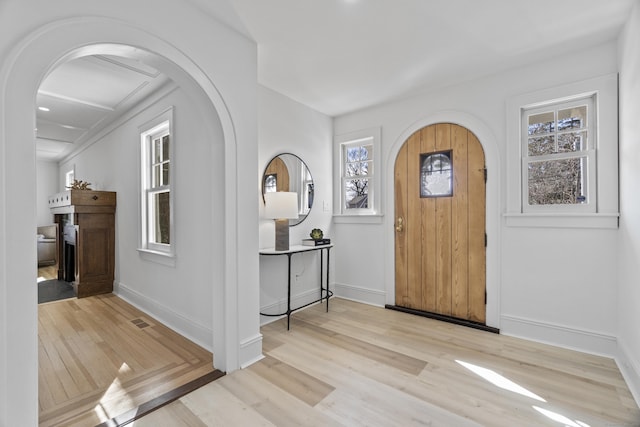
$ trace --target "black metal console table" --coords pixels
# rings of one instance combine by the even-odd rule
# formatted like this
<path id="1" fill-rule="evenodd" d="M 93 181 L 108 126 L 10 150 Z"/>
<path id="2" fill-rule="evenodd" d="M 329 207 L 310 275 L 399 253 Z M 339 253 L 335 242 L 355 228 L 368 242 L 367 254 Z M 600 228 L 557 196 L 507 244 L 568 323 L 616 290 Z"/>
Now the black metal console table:
<path id="1" fill-rule="evenodd" d="M 326 300 L 326 310 L 328 313 L 329 305 L 329 298 L 334 294 L 329 288 L 329 272 L 330 250 L 334 244 L 326 244 L 328 245 L 310 246 L 296 245 L 292 246 L 286 251 L 277 251 L 274 249 L 266 249 L 260 250 L 260 255 L 271 256 L 286 255 L 288 260 L 287 301 L 287 311 L 275 314 L 260 313 L 261 315 L 273 317 L 287 316 L 287 331 L 290 327 L 290 317 L 293 312 L 319 302 Z M 320 298 L 296 308 L 291 308 L 291 259 L 294 254 L 303 253 L 312 251 L 320 251 Z M 323 281 L 324 252 L 326 252 L 326 274 Z"/>

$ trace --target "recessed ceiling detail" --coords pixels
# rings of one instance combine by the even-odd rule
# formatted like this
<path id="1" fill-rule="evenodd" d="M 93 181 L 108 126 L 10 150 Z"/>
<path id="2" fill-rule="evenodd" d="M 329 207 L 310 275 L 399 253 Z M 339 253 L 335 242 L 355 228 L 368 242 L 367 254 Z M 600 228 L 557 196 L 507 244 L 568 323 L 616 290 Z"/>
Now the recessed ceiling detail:
<path id="1" fill-rule="evenodd" d="M 80 146 L 98 131 L 114 121 L 125 113 L 131 108 L 169 82 L 168 78 L 154 68 L 132 59 L 108 55 L 95 55 L 82 57 L 63 64 L 56 68 L 44 79 L 37 93 L 36 105 L 39 107 L 36 112 L 36 150 L 38 159 L 59 160 Z"/>

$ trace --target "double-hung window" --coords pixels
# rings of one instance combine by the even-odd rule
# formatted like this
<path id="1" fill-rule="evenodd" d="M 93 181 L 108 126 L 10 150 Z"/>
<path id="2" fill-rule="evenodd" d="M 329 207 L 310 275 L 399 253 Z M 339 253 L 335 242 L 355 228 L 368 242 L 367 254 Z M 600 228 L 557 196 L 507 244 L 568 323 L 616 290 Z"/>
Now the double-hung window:
<path id="1" fill-rule="evenodd" d="M 370 209 L 369 195 L 369 191 L 373 186 L 372 178 L 374 171 L 373 163 L 374 153 L 372 138 L 365 139 L 343 144 L 343 167 L 342 176 L 343 198 L 343 207 L 344 211 L 356 209 Z"/>
<path id="2" fill-rule="evenodd" d="M 380 198 L 380 177 L 379 160 L 380 128 L 373 128 L 336 137 L 336 170 L 340 171 L 339 180 L 337 180 L 336 203 L 336 216 L 374 216 L 379 214 L 380 210 L 379 202 Z"/>
<path id="3" fill-rule="evenodd" d="M 171 120 L 168 118 L 141 132 L 141 249 L 161 254 L 173 255 L 173 207 L 172 181 L 173 177 Z"/>
<path id="4" fill-rule="evenodd" d="M 612 74 L 514 96 L 507 101 L 507 160 L 506 165 L 507 209 L 505 214 L 507 226 L 571 228 L 616 228 L 618 221 L 618 136 L 617 75 Z"/>
<path id="5" fill-rule="evenodd" d="M 522 153 L 523 211 L 530 212 L 547 210 L 551 207 L 568 211 L 596 212 L 595 193 L 596 157 L 595 104 L 594 95 L 574 100 L 552 103 L 522 110 Z"/>

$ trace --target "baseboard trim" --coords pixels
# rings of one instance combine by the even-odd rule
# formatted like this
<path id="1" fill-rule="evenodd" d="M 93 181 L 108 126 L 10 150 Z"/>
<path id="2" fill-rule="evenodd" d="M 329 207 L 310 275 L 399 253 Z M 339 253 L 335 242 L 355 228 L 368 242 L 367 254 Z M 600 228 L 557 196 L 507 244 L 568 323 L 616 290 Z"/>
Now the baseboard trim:
<path id="1" fill-rule="evenodd" d="M 334 296 L 379 307 L 384 307 L 386 302 L 386 291 L 375 290 L 341 283 L 334 283 Z"/>
<path id="2" fill-rule="evenodd" d="M 315 288 L 298 294 L 291 297 L 291 308 L 301 307 L 313 302 L 319 298 L 319 289 Z M 286 298 L 267 305 L 261 306 L 260 311 L 262 313 L 281 313 L 287 311 L 287 303 Z M 277 316 L 267 316 L 261 315 L 261 326 L 268 324 L 286 316 L 287 315 Z"/>
<path id="3" fill-rule="evenodd" d="M 620 370 L 637 405 L 640 407 L 640 362 L 634 358 L 630 357 L 630 353 L 625 345 L 620 341 L 618 341 L 618 353 L 615 359 L 617 365 Z"/>
<path id="4" fill-rule="evenodd" d="M 153 317 L 165 325 L 191 341 L 212 352 L 213 330 L 204 326 L 165 306 L 157 301 L 142 294 L 128 287 L 118 281 L 114 287 L 114 293 L 128 303 Z"/>
<path id="5" fill-rule="evenodd" d="M 578 329 L 561 325 L 514 316 L 506 315 L 501 315 L 501 330 L 502 334 L 582 352 L 607 357 L 614 358 L 617 353 L 618 342 L 615 336 L 587 330 Z"/>
<path id="6" fill-rule="evenodd" d="M 247 361 L 241 364 L 240 368 L 243 369 L 263 359 L 262 348 L 263 334 L 258 334 L 253 337 L 243 341 L 240 344 L 240 360 Z"/>
<path id="7" fill-rule="evenodd" d="M 380 307 L 385 307 L 386 292 L 359 287 L 351 285 L 337 283 L 330 286 L 330 288 L 334 293 L 333 297 L 339 297 L 345 299 Z M 314 300 L 318 299 L 319 289 L 311 289 L 291 297 L 291 307 L 293 308 L 302 306 Z M 278 313 L 286 311 L 286 298 L 261 307 L 260 311 L 264 313 Z M 270 323 L 279 319 L 281 317 L 273 317 L 261 316 L 261 326 Z"/>

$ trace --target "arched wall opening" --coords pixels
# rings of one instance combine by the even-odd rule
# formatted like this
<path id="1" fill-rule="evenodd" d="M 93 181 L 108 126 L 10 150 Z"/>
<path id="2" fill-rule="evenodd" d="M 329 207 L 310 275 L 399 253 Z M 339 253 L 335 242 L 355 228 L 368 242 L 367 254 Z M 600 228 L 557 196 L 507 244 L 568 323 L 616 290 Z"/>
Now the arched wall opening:
<path id="1" fill-rule="evenodd" d="M 486 187 L 486 230 L 488 238 L 488 243 L 486 249 L 486 290 L 488 295 L 486 309 L 486 325 L 499 329 L 500 321 L 500 231 L 501 214 L 500 209 L 500 166 L 499 153 L 495 137 L 490 129 L 479 119 L 467 113 L 456 111 L 444 111 L 429 115 L 407 127 L 401 134 L 397 136 L 389 152 L 385 165 L 386 177 L 386 199 L 391 213 L 385 217 L 389 223 L 385 230 L 385 268 L 386 304 L 395 304 L 395 251 L 394 247 L 395 235 L 393 208 L 395 199 L 394 178 L 395 161 L 399 151 L 410 136 L 415 132 L 427 126 L 439 123 L 453 123 L 466 128 L 478 138 L 484 151 L 488 177 Z"/>
<path id="2" fill-rule="evenodd" d="M 164 40 L 124 23 L 104 18 L 76 18 L 44 26 L 24 39 L 5 60 L 0 75 L 2 100 L 0 146 L 3 150 L 1 162 L 4 170 L 0 178 L 0 196 L 5 208 L 0 214 L 0 225 L 4 241 L 0 248 L 0 268 L 4 284 L 0 289 L 4 293 L 3 336 L 0 353 L 6 356 L 0 369 L 0 410 L 5 413 L 3 421 L 19 420 L 24 425 L 37 425 L 38 364 L 36 287 L 24 285 L 35 283 L 36 248 L 32 236 L 36 226 L 35 203 L 36 186 L 35 182 L 36 170 L 34 137 L 36 92 L 45 75 L 58 64 L 76 57 L 96 53 L 106 53 L 137 58 L 160 70 L 182 87 L 195 92 L 209 101 L 219 120 L 223 137 L 221 182 L 217 183 L 215 206 L 212 206 L 212 222 L 219 225 L 210 238 L 221 242 L 212 255 L 221 271 L 211 275 L 213 289 L 212 313 L 213 347 L 216 367 L 227 372 L 239 368 L 239 337 L 237 293 L 238 258 L 237 241 L 237 220 L 236 130 L 225 101 L 210 78 L 189 56 Z M 211 191 L 212 186 L 204 186 L 203 191 Z M 9 399 L 20 404 L 8 405 Z"/>

